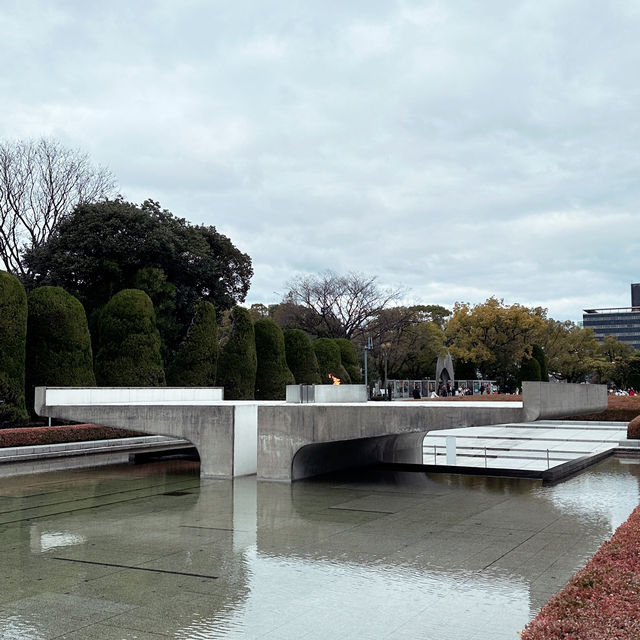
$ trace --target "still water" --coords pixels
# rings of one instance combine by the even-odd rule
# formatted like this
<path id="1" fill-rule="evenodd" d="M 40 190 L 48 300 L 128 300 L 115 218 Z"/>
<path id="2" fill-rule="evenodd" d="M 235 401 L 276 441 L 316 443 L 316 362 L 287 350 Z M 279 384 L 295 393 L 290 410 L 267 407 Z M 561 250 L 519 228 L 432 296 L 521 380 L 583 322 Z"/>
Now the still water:
<path id="1" fill-rule="evenodd" d="M 161 638 L 360 639 L 515 640 L 527 621 L 585 562 L 639 503 L 638 461 L 612 458 L 577 477 L 548 488 L 538 481 L 366 470 L 288 485 L 243 478 L 234 481 L 200 480 L 197 464 L 182 461 L 95 468 L 0 479 L 0 639 L 141 639 Z"/>

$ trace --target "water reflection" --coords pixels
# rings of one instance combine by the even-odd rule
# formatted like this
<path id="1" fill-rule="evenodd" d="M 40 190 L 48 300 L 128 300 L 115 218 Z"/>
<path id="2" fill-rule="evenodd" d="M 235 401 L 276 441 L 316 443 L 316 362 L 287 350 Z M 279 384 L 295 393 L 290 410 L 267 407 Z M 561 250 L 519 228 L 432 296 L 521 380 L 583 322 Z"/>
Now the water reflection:
<path id="1" fill-rule="evenodd" d="M 89 470 L 4 479 L 0 492 L 0 543 L 6 551 L 0 595 L 0 638 L 146 638 L 155 634 L 182 639 L 209 638 L 474 638 L 514 638 L 539 607 L 557 591 L 638 504 L 639 464 L 613 458 L 577 477 L 552 487 L 541 486 L 540 481 L 365 470 L 287 485 L 242 478 L 232 481 L 200 480 L 197 467 L 187 462 Z"/>

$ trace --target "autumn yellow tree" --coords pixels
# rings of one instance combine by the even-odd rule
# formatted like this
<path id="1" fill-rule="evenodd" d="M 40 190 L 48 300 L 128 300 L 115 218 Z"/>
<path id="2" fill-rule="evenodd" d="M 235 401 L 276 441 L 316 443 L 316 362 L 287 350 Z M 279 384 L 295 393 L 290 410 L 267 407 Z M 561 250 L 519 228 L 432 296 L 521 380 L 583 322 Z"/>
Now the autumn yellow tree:
<path id="1" fill-rule="evenodd" d="M 503 389 L 508 390 L 514 387 L 520 362 L 531 355 L 532 346 L 537 340 L 545 327 L 546 309 L 538 307 L 530 308 L 516 304 L 512 305 L 505 305 L 503 300 L 492 297 L 483 302 L 472 307 L 469 303 L 456 303 L 452 316 L 447 324 L 446 335 L 451 354 L 454 358 L 473 363 L 485 379 L 495 379 Z"/>

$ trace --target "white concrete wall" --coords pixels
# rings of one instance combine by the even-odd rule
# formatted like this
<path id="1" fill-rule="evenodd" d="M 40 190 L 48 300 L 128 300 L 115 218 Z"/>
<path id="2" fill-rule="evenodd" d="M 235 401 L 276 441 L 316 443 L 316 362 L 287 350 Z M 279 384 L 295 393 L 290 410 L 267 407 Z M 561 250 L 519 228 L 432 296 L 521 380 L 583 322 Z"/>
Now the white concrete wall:
<path id="1" fill-rule="evenodd" d="M 141 388 L 127 387 L 57 388 L 47 388 L 44 403 L 51 406 L 101 404 L 117 404 L 170 403 L 211 402 L 223 400 L 223 387 L 207 388 L 183 388 L 165 387 Z"/>
<path id="2" fill-rule="evenodd" d="M 238 476 L 256 474 L 257 470 L 257 404 L 248 404 L 246 405 L 235 405 L 234 410 L 234 456 L 233 475 Z"/>

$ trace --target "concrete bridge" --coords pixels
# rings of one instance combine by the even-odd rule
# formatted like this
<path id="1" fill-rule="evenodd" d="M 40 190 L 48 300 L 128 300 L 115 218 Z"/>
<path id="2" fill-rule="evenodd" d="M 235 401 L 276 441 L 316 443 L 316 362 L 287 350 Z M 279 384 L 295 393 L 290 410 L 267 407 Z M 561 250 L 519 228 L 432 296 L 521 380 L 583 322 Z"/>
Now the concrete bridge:
<path id="1" fill-rule="evenodd" d="M 201 457 L 201 476 L 226 478 L 257 473 L 259 479 L 291 481 L 348 467 L 381 462 L 422 464 L 422 440 L 428 431 L 458 427 L 524 422 L 597 412 L 607 407 L 607 390 L 603 385 L 579 385 L 524 382 L 522 402 L 425 401 L 417 402 L 327 402 L 328 386 L 322 386 L 323 402 L 245 401 L 224 401 L 220 388 L 36 388 L 36 408 L 37 414 L 58 419 L 86 422 L 187 439 L 193 443 Z M 343 387 L 338 400 L 348 387 Z"/>

